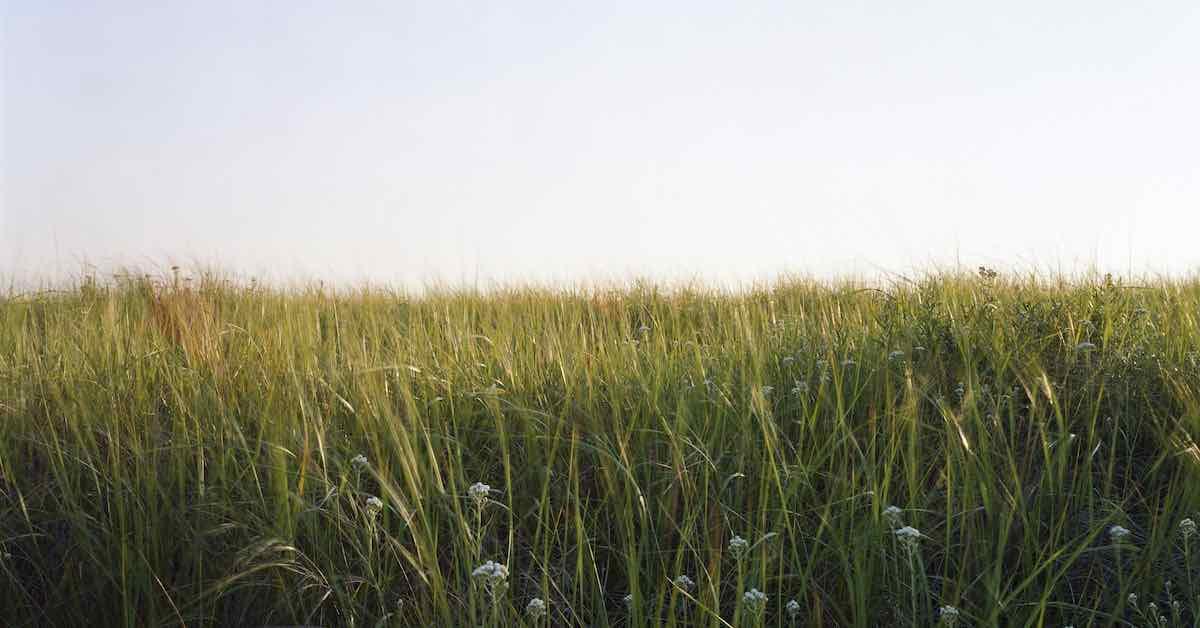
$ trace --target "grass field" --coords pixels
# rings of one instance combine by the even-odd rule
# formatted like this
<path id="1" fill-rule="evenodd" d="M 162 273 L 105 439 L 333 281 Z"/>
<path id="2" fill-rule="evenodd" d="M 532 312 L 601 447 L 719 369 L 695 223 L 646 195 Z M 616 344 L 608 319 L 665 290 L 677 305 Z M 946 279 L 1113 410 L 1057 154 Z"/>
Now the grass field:
<path id="1" fill-rule="evenodd" d="M 624 289 L 444 291 L 413 297 L 377 290 L 273 289 L 219 279 L 84 281 L 69 289 L 0 299 L 0 626 L 418 626 L 932 626 L 1191 626 L 1200 618 L 1200 445 L 1200 282 L 1155 280 L 1137 284 L 957 275 L 898 282 L 885 289 L 795 281 L 735 294 L 637 284 Z"/>

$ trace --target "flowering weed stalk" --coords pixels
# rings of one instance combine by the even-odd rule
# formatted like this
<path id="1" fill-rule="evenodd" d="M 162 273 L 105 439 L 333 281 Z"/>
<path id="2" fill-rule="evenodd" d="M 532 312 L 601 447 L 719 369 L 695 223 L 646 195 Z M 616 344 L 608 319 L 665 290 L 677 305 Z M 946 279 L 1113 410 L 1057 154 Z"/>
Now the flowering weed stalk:
<path id="1" fill-rule="evenodd" d="M 489 625 L 500 626 L 501 603 L 508 588 L 508 581 L 509 571 L 506 565 L 489 560 L 473 570 L 472 576 L 484 589 L 490 602 Z"/>
<path id="2" fill-rule="evenodd" d="M 907 566 L 909 598 L 909 620 L 915 624 L 919 623 L 928 616 L 929 588 L 920 546 L 924 536 L 917 528 L 910 526 L 905 526 L 891 532 L 895 540 L 895 546 L 903 556 Z"/>

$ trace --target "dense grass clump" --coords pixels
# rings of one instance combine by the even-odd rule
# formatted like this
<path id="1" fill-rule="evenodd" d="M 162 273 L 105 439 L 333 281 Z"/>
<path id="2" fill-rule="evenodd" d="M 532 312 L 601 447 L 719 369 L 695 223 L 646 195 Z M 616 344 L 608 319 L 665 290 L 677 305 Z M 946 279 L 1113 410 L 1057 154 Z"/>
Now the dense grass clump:
<path id="1" fill-rule="evenodd" d="M 1200 619 L 1200 445 L 1200 283 L 1013 280 L 985 277 L 935 277 L 886 289 L 794 282 L 738 294 L 637 285 L 623 290 L 440 292 L 413 297 L 381 291 L 276 290 L 218 280 L 85 282 L 70 290 L 10 296 L 0 301 L 0 625 L 241 626 L 300 624 L 331 626 L 931 626 L 1190 625 Z"/>

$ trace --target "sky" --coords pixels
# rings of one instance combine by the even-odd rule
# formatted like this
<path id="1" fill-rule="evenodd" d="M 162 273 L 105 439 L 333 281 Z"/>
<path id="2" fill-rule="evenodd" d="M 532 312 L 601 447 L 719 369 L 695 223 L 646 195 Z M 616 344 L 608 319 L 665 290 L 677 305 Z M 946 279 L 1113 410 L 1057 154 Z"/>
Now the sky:
<path id="1" fill-rule="evenodd" d="M 1200 267 L 1200 6 L 1194 2 L 885 2 L 536 1 L 532 2 L 327 2 L 3 0 L 0 275 L 48 276 L 78 273 L 82 265 L 154 267 L 198 263 L 255 276 L 407 283 L 547 282 L 640 277 L 740 282 L 788 273 L 824 277 L 906 274 L 953 267 L 1189 274 Z"/>

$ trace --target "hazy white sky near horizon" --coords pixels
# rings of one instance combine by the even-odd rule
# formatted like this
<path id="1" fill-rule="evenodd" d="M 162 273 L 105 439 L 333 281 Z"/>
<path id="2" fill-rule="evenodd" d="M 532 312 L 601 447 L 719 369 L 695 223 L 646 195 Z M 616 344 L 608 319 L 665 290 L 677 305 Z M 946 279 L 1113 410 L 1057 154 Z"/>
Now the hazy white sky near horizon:
<path id="1" fill-rule="evenodd" d="M 663 2 L 244 2 L 86 2 L 6 0 L 3 37 L 3 196 L 0 268 L 11 274 L 77 271 L 81 260 L 104 264 L 202 260 L 241 272 L 379 281 L 557 279 L 695 276 L 717 279 L 764 278 L 782 270 L 819 275 L 903 272 L 951 264 L 1184 273 L 1200 268 L 1200 8 L 1193 2 Z"/>

